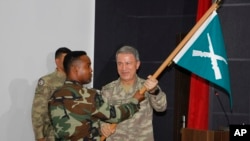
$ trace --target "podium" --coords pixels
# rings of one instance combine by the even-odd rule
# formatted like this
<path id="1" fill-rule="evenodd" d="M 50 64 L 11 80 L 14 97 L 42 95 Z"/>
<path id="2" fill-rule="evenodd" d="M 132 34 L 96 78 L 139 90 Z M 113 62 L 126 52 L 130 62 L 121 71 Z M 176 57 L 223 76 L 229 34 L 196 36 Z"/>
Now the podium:
<path id="1" fill-rule="evenodd" d="M 201 130 L 186 128 L 182 128 L 181 131 L 181 141 L 229 141 L 229 131 L 221 131 L 205 130 Z"/>

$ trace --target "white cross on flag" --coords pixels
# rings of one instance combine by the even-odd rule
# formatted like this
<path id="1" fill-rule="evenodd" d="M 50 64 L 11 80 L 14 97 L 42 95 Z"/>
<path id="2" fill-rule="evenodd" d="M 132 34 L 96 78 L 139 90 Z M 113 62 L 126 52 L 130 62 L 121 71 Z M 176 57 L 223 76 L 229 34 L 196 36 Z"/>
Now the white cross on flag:
<path id="1" fill-rule="evenodd" d="M 182 67 L 199 76 L 220 87 L 224 89 L 229 95 L 231 105 L 232 105 L 232 101 L 230 85 L 230 81 L 229 74 L 228 65 L 224 42 L 220 24 L 219 18 L 215 10 L 200 27 L 194 34 L 175 57 L 173 60 L 177 65 Z"/>

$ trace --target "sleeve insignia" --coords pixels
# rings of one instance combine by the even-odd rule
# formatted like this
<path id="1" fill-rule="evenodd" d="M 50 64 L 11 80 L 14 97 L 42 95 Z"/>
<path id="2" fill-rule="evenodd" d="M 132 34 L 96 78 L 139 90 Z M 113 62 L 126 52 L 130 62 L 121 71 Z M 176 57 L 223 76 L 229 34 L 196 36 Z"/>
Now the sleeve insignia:
<path id="1" fill-rule="evenodd" d="M 44 84 L 44 80 L 43 79 L 39 79 L 38 84 L 39 86 L 43 86 Z"/>

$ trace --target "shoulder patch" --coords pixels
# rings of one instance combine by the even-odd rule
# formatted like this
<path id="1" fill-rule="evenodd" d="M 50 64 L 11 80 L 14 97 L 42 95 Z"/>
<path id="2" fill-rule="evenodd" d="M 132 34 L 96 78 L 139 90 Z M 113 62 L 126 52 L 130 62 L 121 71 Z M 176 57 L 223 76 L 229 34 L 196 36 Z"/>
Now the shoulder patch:
<path id="1" fill-rule="evenodd" d="M 39 86 L 43 86 L 45 82 L 44 81 L 43 79 L 39 79 L 38 84 Z"/>

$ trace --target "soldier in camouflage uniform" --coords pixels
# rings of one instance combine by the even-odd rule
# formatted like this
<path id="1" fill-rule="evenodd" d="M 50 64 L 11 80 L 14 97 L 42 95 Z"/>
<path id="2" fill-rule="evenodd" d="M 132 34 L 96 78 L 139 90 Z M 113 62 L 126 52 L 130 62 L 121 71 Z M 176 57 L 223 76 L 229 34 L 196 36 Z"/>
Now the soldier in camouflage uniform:
<path id="1" fill-rule="evenodd" d="M 55 90 L 56 89 L 62 86 L 66 78 L 66 76 L 63 69 L 63 60 L 66 54 L 70 52 L 69 48 L 64 47 L 60 47 L 55 53 L 55 62 L 57 67 L 55 71 L 51 73 L 40 78 L 37 85 L 35 92 L 35 95 L 33 100 L 32 111 L 32 121 L 35 138 L 38 141 L 54 141 L 54 134 L 53 129 L 51 125 L 49 116 L 48 115 L 48 110 L 47 106 L 48 104 L 48 100 L 52 94 Z"/>
<path id="2" fill-rule="evenodd" d="M 106 134 L 107 138 L 106 141 L 154 141 L 153 128 L 152 123 L 153 113 L 153 109 L 158 112 L 162 112 L 166 110 L 167 104 L 166 94 L 162 91 L 158 85 L 158 81 L 150 76 L 145 80 L 137 76 L 136 72 L 140 65 L 139 55 L 137 50 L 135 48 L 128 46 L 124 46 L 118 50 L 116 54 L 117 69 L 120 77 L 116 80 L 104 86 L 101 91 L 103 95 L 108 102 L 114 105 L 119 105 L 125 103 L 127 103 L 129 98 L 138 90 L 144 86 L 148 89 L 145 93 L 145 100 L 140 103 L 140 110 L 131 118 L 122 122 L 117 125 L 115 131 L 110 127 L 110 124 L 102 124 L 102 132 Z"/>
<path id="3" fill-rule="evenodd" d="M 92 75 L 92 69 L 90 60 L 85 51 L 73 51 L 66 55 L 64 61 L 64 67 L 67 77 L 65 82 L 63 86 L 54 92 L 49 101 L 49 112 L 52 122 L 52 124 L 55 129 L 57 140 L 64 141 L 99 141 L 101 136 L 100 127 L 100 121 L 104 121 L 114 123 L 120 122 L 124 120 L 133 116 L 139 109 L 139 102 L 144 99 L 144 95 L 142 95 L 138 92 L 129 99 L 128 103 L 118 106 L 109 105 L 108 103 L 105 103 L 101 95 L 97 90 L 93 89 L 88 89 L 82 85 L 87 84 L 91 81 Z"/>

